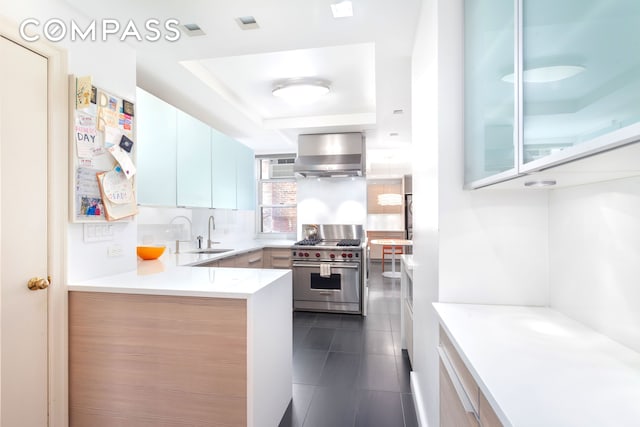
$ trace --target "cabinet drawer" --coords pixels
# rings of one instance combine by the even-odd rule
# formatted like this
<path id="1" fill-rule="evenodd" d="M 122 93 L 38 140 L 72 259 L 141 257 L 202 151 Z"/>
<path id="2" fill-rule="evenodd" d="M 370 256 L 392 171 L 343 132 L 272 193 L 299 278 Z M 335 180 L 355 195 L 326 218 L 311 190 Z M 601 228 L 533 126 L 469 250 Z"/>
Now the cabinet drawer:
<path id="1" fill-rule="evenodd" d="M 478 413 L 479 405 L 479 388 L 473 377 L 449 339 L 445 331 L 440 326 L 440 344 L 447 356 L 468 397 L 475 412 Z"/>
<path id="2" fill-rule="evenodd" d="M 221 259 L 218 261 L 219 267 L 235 267 L 236 265 L 236 260 L 237 256 L 232 256 Z"/>
<path id="3" fill-rule="evenodd" d="M 440 403 L 440 427 L 476 427 L 480 426 L 473 412 L 467 412 L 459 399 L 451 378 L 449 376 L 441 360 L 439 364 Z"/>
<path id="4" fill-rule="evenodd" d="M 480 420 L 482 427 L 502 427 L 503 425 L 499 419 L 491 406 L 482 392 L 479 392 L 479 410 Z"/>
<path id="5" fill-rule="evenodd" d="M 283 269 L 291 269 L 291 253 L 290 249 L 273 249 L 273 248 L 269 250 L 270 268 Z"/>

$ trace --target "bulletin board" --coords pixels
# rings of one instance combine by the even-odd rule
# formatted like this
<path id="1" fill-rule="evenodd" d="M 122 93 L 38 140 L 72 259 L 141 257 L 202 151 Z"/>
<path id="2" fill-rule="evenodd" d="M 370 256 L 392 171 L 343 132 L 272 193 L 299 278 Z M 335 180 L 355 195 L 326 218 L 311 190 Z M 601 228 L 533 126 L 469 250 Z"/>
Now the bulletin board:
<path id="1" fill-rule="evenodd" d="M 80 77 L 70 76 L 70 146 L 71 184 L 70 209 L 72 222 L 90 222 L 113 221 L 127 219 L 137 214 L 137 206 L 135 190 L 135 106 L 132 102 L 94 85 L 91 76 Z"/>

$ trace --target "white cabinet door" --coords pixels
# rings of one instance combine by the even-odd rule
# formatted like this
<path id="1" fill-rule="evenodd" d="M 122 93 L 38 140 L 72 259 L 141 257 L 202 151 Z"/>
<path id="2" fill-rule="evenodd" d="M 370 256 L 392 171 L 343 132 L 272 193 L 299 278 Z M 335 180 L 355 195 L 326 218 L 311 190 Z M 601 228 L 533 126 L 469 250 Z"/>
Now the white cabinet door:
<path id="1" fill-rule="evenodd" d="M 237 201 L 237 209 L 246 210 L 255 210 L 256 199 L 255 194 L 256 181 L 255 166 L 255 159 L 253 150 L 242 144 L 238 143 L 236 150 Z"/>
<path id="2" fill-rule="evenodd" d="M 176 121 L 177 109 L 143 90 L 138 88 L 136 92 L 136 116 L 137 172 L 136 176 L 138 201 L 141 205 L 162 206 L 176 206 Z"/>
<path id="3" fill-rule="evenodd" d="M 236 209 L 236 147 L 240 144 L 231 138 L 221 133 L 214 129 L 211 129 L 211 142 L 212 152 L 211 156 L 212 170 L 211 180 L 212 184 L 212 208 Z"/>
<path id="4" fill-rule="evenodd" d="M 47 290 L 31 291 L 27 288 L 27 281 L 34 276 L 47 277 L 48 266 L 47 201 L 47 59 L 0 36 L 0 56 L 3 64 L 0 68 L 0 226 L 1 245 L 0 250 L 1 324 L 1 391 L 0 424 L 4 426 L 47 426 L 48 393 Z"/>
<path id="5" fill-rule="evenodd" d="M 211 148 L 210 127 L 182 111 L 178 111 L 177 118 L 177 206 L 211 208 Z"/>

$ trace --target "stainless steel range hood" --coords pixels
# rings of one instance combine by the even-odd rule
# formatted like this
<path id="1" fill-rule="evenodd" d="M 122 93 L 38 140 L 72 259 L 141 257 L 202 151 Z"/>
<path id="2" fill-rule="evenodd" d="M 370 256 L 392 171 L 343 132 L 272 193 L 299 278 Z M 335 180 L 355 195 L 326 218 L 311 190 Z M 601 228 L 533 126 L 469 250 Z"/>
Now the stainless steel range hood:
<path id="1" fill-rule="evenodd" d="M 365 148 L 365 139 L 363 134 L 359 132 L 352 132 L 348 133 L 320 134 L 312 134 L 298 135 L 298 154 L 294 166 L 294 171 L 297 177 L 342 177 L 365 176 L 366 167 Z"/>

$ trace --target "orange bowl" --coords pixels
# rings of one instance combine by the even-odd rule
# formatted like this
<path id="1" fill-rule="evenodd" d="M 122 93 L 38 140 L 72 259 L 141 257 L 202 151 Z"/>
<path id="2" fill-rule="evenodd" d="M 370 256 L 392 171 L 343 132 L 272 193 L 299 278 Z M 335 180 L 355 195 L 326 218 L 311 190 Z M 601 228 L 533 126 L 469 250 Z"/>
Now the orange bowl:
<path id="1" fill-rule="evenodd" d="M 137 246 L 137 254 L 141 259 L 146 260 L 153 260 L 159 258 L 163 254 L 165 250 L 165 246 Z"/>

